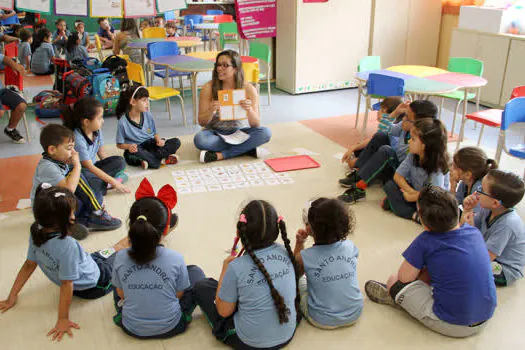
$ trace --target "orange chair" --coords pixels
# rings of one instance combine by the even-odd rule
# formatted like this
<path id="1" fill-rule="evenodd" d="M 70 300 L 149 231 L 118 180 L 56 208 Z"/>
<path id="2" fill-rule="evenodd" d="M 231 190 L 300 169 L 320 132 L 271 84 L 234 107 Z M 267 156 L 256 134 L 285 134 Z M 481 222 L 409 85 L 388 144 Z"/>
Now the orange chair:
<path id="1" fill-rule="evenodd" d="M 231 15 L 226 15 L 222 14 L 224 15 L 218 15 L 214 16 L 214 23 L 222 23 L 233 22 L 233 16 Z"/>
<path id="2" fill-rule="evenodd" d="M 9 66 L 5 66 L 4 71 L 4 86 L 16 86 L 23 95 L 23 78 L 22 74 L 11 69 Z M 27 120 L 26 113 L 24 113 L 22 118 L 24 123 L 25 128 L 27 137 L 27 142 L 31 142 L 31 137 Z M 8 114 L 8 120 L 9 116 L 10 110 L 8 106 L 4 105 L 4 109 Z"/>
<path id="3" fill-rule="evenodd" d="M 18 62 L 18 45 L 16 42 L 12 42 L 12 43 L 5 45 L 5 50 L 4 55 L 8 57 L 15 58 Z"/>
<path id="4" fill-rule="evenodd" d="M 478 148 L 484 131 L 484 126 L 499 128 L 501 124 L 503 110 L 499 109 L 488 109 L 472 113 L 467 115 L 463 121 L 463 124 L 465 124 L 466 120 L 472 120 L 481 124 L 481 128 L 477 143 Z M 511 100 L 518 97 L 525 97 L 525 86 L 520 86 L 513 89 L 510 99 Z M 460 144 L 461 137 L 458 139 L 456 149 L 458 149 Z M 464 125 L 463 125 L 461 130 L 464 130 Z"/>

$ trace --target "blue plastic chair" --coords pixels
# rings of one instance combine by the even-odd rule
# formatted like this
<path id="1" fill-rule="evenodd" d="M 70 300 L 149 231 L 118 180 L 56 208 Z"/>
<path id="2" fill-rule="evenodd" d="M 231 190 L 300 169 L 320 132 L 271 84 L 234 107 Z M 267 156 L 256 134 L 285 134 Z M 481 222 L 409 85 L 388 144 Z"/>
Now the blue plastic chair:
<path id="1" fill-rule="evenodd" d="M 163 41 L 157 42 L 148 43 L 147 50 L 147 58 L 151 60 L 157 57 L 164 56 L 175 56 L 180 55 L 180 51 L 178 46 L 176 42 L 172 41 Z M 189 77 L 191 73 L 177 71 L 175 70 L 169 69 L 166 75 L 166 67 L 156 65 L 158 66 L 154 66 L 153 73 L 154 75 L 163 79 L 166 86 L 167 86 L 167 79 L 171 77 L 172 83 L 172 87 L 174 88 L 173 78 L 178 77 L 181 91 L 183 92 L 183 86 L 182 77 L 186 76 Z"/>
<path id="2" fill-rule="evenodd" d="M 366 105 L 365 110 L 365 114 L 361 137 L 361 141 L 365 137 L 369 111 L 372 110 L 371 99 L 374 98 L 382 98 L 395 96 L 404 97 L 405 93 L 405 83 L 403 79 L 380 74 L 374 73 L 370 73 L 368 78 L 367 85 Z M 355 128 L 357 128 L 359 118 L 359 114 L 357 114 Z"/>
<path id="3" fill-rule="evenodd" d="M 190 32 L 195 33 L 201 32 L 201 30 L 195 29 L 194 26 L 196 24 L 201 24 L 204 22 L 203 17 L 202 15 L 185 15 L 184 18 L 184 26 L 186 33 Z"/>
<path id="4" fill-rule="evenodd" d="M 206 15 L 223 15 L 224 13 L 224 11 L 220 10 L 206 10 Z"/>
<path id="5" fill-rule="evenodd" d="M 174 20 L 172 21 L 176 20 L 175 13 L 174 11 L 168 11 L 164 13 L 164 14 L 165 21 Z"/>
<path id="6" fill-rule="evenodd" d="M 511 125 L 515 123 L 525 123 L 525 97 L 519 97 L 511 100 L 507 103 L 503 111 L 501 124 L 496 153 L 496 160 L 499 164 L 502 152 L 502 151 L 511 156 L 522 159 L 525 159 L 525 144 L 518 144 L 509 148 L 506 146 L 506 132 Z"/>
<path id="7" fill-rule="evenodd" d="M 11 25 L 20 24 L 18 16 L 15 15 L 15 16 L 10 17 L 5 19 L 1 21 L 0 22 L 1 25 L 4 26 Z"/>

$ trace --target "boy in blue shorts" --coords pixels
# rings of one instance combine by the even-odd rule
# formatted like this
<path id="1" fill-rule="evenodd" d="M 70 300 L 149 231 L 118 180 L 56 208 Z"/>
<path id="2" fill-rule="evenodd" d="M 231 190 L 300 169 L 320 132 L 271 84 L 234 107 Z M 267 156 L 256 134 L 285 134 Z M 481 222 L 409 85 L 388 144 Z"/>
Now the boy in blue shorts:
<path id="1" fill-rule="evenodd" d="M 120 219 L 111 217 L 97 200 L 94 192 L 81 172 L 81 166 L 78 154 L 74 149 L 74 133 L 66 127 L 58 124 L 48 124 L 42 130 L 40 137 L 40 142 L 44 152 L 42 157 L 37 166 L 33 180 L 33 187 L 31 193 L 31 200 L 33 204 L 37 188 L 44 182 L 55 186 L 67 188 L 76 195 L 78 203 L 75 215 L 78 223 L 75 227 L 74 238 L 79 239 L 86 238 L 88 230 L 97 231 L 115 230 L 120 227 L 122 223 Z"/>
<path id="2" fill-rule="evenodd" d="M 481 331 L 492 316 L 496 306 L 496 291 L 491 272 L 490 258 L 479 230 L 469 225 L 459 226 L 459 212 L 456 199 L 449 191 L 433 186 L 427 186 L 421 191 L 417 204 L 419 217 L 425 230 L 417 237 L 403 253 L 404 260 L 397 273 L 391 276 L 385 284 L 375 281 L 368 281 L 365 285 L 366 294 L 373 302 L 399 306 L 424 325 L 435 332 L 452 337 L 468 337 Z"/>
<path id="3" fill-rule="evenodd" d="M 523 272 L 525 264 L 525 225 L 514 208 L 523 198 L 525 191 L 525 185 L 523 181 L 518 175 L 500 170 L 490 170 L 482 181 L 482 189 L 469 196 L 464 200 L 463 207 L 464 211 L 463 220 L 478 228 L 483 235 L 492 264 L 492 269 L 495 284 L 499 286 L 508 286 L 524 276 Z M 481 209 L 476 215 L 473 211 L 479 202 Z"/>
<path id="4" fill-rule="evenodd" d="M 12 90 L 5 88 L 0 82 L 0 119 L 5 114 L 4 105 L 10 108 L 11 114 L 8 125 L 4 129 L 4 134 L 8 136 L 14 143 L 21 144 L 26 143 L 26 141 L 22 135 L 18 131 L 16 127 L 26 111 L 27 104 L 20 94 Z M 0 60 L 4 65 L 9 67 L 22 75 L 25 71 L 23 66 L 17 63 L 12 59 L 1 54 L 0 55 Z"/>

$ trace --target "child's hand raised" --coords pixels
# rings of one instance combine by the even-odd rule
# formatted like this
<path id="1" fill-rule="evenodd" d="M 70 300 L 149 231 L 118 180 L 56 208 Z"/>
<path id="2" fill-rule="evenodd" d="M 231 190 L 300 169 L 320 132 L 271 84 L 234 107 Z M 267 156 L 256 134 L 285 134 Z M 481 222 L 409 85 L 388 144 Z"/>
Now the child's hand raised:
<path id="1" fill-rule="evenodd" d="M 54 341 L 55 340 L 60 341 L 65 333 L 66 333 L 71 337 L 73 337 L 73 334 L 71 328 L 80 329 L 79 325 L 78 324 L 73 322 L 68 319 L 59 319 L 56 324 L 54 328 L 50 331 L 48 332 L 47 336 L 52 336 L 52 340 Z"/>
<path id="2" fill-rule="evenodd" d="M 14 300 L 6 299 L 8 300 L 0 301 L 0 310 L 3 314 L 4 313 L 14 306 L 15 306 L 17 301 L 17 297 L 15 297 Z"/>
<path id="3" fill-rule="evenodd" d="M 479 201 L 479 196 L 475 193 L 471 195 L 470 195 L 464 199 L 463 204 L 463 211 L 465 212 L 469 212 L 471 211 L 478 205 Z"/>
<path id="4" fill-rule="evenodd" d="M 409 108 L 411 102 L 409 101 L 407 101 L 402 103 L 397 106 L 393 113 L 394 116 L 398 116 L 404 113 L 406 113 Z"/>
<path id="5" fill-rule="evenodd" d="M 77 152 L 74 150 L 72 150 L 71 155 L 70 162 L 75 168 L 77 167 L 81 167 L 81 163 L 80 161 L 78 152 Z"/>
<path id="6" fill-rule="evenodd" d="M 308 236 L 308 232 L 304 229 L 299 229 L 296 234 L 296 242 L 299 243 L 303 243 L 307 240 Z"/>

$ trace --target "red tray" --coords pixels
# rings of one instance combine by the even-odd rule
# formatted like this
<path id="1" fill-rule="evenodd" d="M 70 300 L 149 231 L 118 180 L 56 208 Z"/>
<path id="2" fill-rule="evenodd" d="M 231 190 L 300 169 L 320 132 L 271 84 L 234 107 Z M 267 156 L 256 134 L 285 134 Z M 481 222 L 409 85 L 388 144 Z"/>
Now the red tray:
<path id="1" fill-rule="evenodd" d="M 307 169 L 312 168 L 317 168 L 321 166 L 314 159 L 307 155 L 300 155 L 296 156 L 292 156 L 279 158 L 268 159 L 264 162 L 276 172 L 281 172 L 299 170 Z"/>

